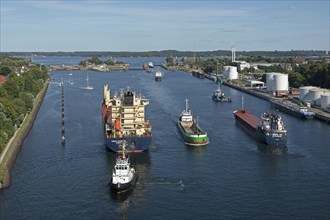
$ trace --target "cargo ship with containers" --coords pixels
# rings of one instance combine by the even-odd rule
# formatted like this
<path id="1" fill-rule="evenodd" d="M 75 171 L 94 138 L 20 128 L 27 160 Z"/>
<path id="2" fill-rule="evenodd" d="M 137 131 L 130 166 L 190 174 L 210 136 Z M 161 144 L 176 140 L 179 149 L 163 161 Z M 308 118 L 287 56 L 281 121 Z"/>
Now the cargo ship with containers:
<path id="1" fill-rule="evenodd" d="M 107 83 L 104 87 L 104 96 L 102 104 L 102 119 L 105 136 L 105 141 L 106 145 L 111 151 L 118 152 L 122 151 L 121 143 L 125 140 L 127 144 L 126 148 L 127 152 L 141 152 L 147 150 L 151 144 L 152 136 L 152 130 L 150 122 L 145 119 L 145 106 L 149 105 L 149 100 L 143 96 L 131 91 L 129 87 L 124 93 L 124 89 L 120 90 L 119 94 L 115 93 L 112 98 L 110 95 L 110 89 Z"/>
<path id="2" fill-rule="evenodd" d="M 234 111 L 233 113 L 237 124 L 241 126 L 245 130 L 252 135 L 266 144 L 272 146 L 285 146 L 287 142 L 287 130 L 285 129 L 283 121 L 280 115 L 269 113 L 263 113 L 259 118 L 247 110 L 243 109 L 239 109 Z"/>

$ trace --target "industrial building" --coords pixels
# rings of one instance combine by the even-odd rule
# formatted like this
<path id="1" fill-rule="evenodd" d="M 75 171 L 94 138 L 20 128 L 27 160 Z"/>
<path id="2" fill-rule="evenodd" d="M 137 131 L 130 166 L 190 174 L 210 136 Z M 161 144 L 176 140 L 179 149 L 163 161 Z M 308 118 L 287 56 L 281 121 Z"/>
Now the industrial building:
<path id="1" fill-rule="evenodd" d="M 248 84 L 251 88 L 252 87 L 264 88 L 265 84 L 264 86 L 264 82 L 255 80 L 248 80 Z"/>

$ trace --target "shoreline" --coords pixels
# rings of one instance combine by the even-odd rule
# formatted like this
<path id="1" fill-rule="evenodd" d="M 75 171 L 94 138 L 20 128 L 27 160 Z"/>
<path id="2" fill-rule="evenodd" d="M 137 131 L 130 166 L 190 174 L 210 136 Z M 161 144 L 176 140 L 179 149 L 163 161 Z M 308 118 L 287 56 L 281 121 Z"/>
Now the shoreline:
<path id="1" fill-rule="evenodd" d="M 4 189 L 9 187 L 11 183 L 11 171 L 25 138 L 29 133 L 30 130 L 39 111 L 41 105 L 48 89 L 50 81 L 48 80 L 41 91 L 39 93 L 36 98 L 33 108 L 30 113 L 26 114 L 24 120 L 20 126 L 15 132 L 14 134 L 8 142 L 6 146 L 0 156 L 0 189 Z"/>

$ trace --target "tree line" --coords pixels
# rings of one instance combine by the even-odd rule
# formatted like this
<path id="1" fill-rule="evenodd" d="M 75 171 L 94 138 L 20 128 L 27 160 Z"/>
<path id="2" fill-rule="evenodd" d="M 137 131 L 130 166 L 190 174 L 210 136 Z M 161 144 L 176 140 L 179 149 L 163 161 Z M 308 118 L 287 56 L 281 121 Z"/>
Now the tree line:
<path id="1" fill-rule="evenodd" d="M 14 58 L 0 56 L 0 75 L 5 74 L 9 80 L 2 85 L 0 85 L 0 153 L 8 141 L 13 135 L 17 128 L 19 128 L 26 114 L 33 108 L 34 100 L 43 87 L 45 82 L 49 77 L 47 69 L 45 66 L 35 66 L 29 67 L 26 71 L 19 74 L 15 72 L 16 67 L 22 67 L 19 65 L 28 61 Z M 5 73 L 1 72 L 5 69 Z"/>
<path id="2" fill-rule="evenodd" d="M 79 62 L 79 65 L 84 66 L 87 64 L 85 63 L 89 63 L 97 65 L 105 64 L 108 65 L 122 64 L 125 62 L 119 61 L 112 61 L 111 59 L 107 60 L 102 60 L 95 55 L 93 55 L 91 59 L 89 59 L 82 61 Z"/>

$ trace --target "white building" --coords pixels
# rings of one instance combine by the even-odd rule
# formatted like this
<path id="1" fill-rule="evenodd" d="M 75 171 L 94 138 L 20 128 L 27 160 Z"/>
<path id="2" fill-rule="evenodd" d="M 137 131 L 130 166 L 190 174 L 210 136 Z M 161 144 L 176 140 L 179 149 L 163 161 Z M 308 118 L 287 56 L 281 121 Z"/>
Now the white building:
<path id="1" fill-rule="evenodd" d="M 250 64 L 244 61 L 241 61 L 238 65 L 238 70 L 241 71 L 246 68 L 250 68 Z"/>
<path id="2" fill-rule="evenodd" d="M 250 87 L 254 87 L 263 88 L 264 86 L 264 82 L 255 80 L 248 80 L 249 85 Z"/>

